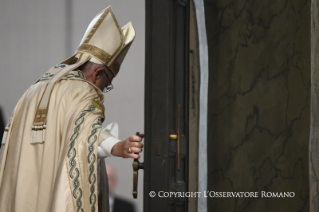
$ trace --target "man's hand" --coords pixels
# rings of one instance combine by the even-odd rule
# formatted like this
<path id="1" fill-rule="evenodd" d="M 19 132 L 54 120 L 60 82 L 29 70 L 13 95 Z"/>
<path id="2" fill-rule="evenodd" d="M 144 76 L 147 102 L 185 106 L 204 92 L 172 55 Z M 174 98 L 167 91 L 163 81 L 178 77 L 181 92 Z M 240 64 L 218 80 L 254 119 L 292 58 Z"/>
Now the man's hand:
<path id="1" fill-rule="evenodd" d="M 139 154 L 133 154 L 142 152 L 143 144 L 141 143 L 143 135 L 142 137 L 135 135 L 134 135 L 124 140 L 126 141 L 121 141 L 115 144 L 112 149 L 111 154 L 115 156 L 126 158 L 140 159 L 138 158 L 140 158 Z M 128 151 L 131 150 L 131 153 Z"/>

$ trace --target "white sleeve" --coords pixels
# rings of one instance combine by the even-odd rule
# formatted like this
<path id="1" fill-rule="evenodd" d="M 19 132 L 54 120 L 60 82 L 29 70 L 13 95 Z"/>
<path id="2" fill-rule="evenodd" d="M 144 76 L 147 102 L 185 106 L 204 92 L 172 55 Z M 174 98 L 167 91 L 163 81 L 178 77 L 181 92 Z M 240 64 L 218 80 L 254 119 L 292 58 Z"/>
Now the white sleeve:
<path id="1" fill-rule="evenodd" d="M 100 158 L 111 157 L 112 156 L 111 152 L 114 145 L 120 141 L 120 140 L 114 137 L 109 137 L 105 139 L 100 143 L 100 145 L 98 147 L 98 158 Z"/>

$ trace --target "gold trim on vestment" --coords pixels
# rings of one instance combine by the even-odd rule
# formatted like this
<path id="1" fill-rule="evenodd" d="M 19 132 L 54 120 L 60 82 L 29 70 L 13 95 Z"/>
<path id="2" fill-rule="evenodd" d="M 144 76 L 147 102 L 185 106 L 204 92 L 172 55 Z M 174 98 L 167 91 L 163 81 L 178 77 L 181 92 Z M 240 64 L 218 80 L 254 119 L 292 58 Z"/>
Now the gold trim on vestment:
<path id="1" fill-rule="evenodd" d="M 101 104 L 99 100 L 92 100 L 91 103 L 99 110 L 103 113 L 103 118 L 105 118 L 104 111 L 104 106 L 101 106 Z"/>
<path id="2" fill-rule="evenodd" d="M 44 143 L 46 135 L 46 121 L 48 112 L 48 108 L 51 95 L 54 86 L 55 86 L 56 82 L 60 81 L 64 76 L 66 74 L 70 71 L 71 71 L 80 66 L 91 58 L 91 56 L 88 56 L 87 58 L 72 65 L 66 66 L 58 71 L 52 78 L 48 81 L 44 91 L 39 102 L 39 105 L 37 110 L 35 116 L 32 126 L 32 137 L 30 143 L 33 144 Z"/>
<path id="3" fill-rule="evenodd" d="M 33 125 L 44 125 L 46 120 L 47 110 L 47 108 L 39 108 L 36 113 L 34 120 Z"/>

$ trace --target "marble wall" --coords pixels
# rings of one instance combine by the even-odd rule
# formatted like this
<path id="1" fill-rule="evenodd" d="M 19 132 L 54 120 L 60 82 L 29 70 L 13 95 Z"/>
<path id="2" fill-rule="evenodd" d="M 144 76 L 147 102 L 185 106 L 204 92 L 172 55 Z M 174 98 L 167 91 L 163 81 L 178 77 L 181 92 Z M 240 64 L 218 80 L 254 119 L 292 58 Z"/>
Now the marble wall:
<path id="1" fill-rule="evenodd" d="M 311 1 L 303 0 L 205 0 L 206 25 L 208 37 L 209 59 L 209 95 L 208 128 L 208 190 L 218 192 L 257 192 L 259 197 L 249 198 L 208 198 L 208 211 L 309 211 L 309 173 L 308 156 L 310 125 L 310 78 L 311 74 L 310 49 L 310 21 Z M 261 197 L 262 191 L 269 192 L 295 192 L 295 198 L 275 198 Z"/>

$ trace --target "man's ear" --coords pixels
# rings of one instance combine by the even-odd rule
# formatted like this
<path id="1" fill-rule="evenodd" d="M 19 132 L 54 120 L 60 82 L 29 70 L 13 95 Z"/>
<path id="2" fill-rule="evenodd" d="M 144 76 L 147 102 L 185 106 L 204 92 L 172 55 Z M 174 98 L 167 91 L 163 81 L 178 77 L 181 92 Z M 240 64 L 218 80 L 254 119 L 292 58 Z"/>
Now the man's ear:
<path id="1" fill-rule="evenodd" d="M 92 79 L 94 84 L 95 84 L 98 79 L 101 78 L 104 73 L 104 69 L 100 67 L 96 66 L 94 70 L 93 71 Z"/>

